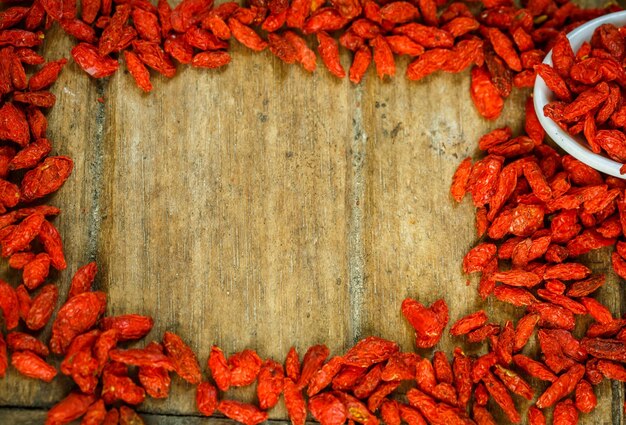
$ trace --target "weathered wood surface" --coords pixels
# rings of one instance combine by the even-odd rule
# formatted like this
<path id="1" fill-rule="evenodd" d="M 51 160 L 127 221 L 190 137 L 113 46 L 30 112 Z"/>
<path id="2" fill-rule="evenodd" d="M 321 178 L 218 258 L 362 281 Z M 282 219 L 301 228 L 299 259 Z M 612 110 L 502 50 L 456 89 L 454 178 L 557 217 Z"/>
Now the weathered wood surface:
<path id="1" fill-rule="evenodd" d="M 99 225 L 101 211 L 98 206 L 99 189 L 102 184 L 102 162 L 103 155 L 101 150 L 103 114 L 102 105 L 96 101 L 103 86 L 101 82 L 96 82 L 81 77 L 76 64 L 66 66 L 53 90 L 59 100 L 48 115 L 49 123 L 48 134 L 53 146 L 53 154 L 67 155 L 73 158 L 75 165 L 72 175 L 60 191 L 53 196 L 49 203 L 61 207 L 62 213 L 55 221 L 63 238 L 68 266 L 67 270 L 61 273 L 51 272 L 51 277 L 59 286 L 60 299 L 65 299 L 72 273 L 81 265 L 93 260 L 98 249 L 97 245 L 100 236 Z M 65 378 L 57 379 L 49 385 L 42 385 L 31 380 L 24 380 L 13 370 L 9 370 L 7 378 L 0 380 L 0 405 L 37 406 L 50 405 L 61 398 L 71 382 Z M 74 43 L 56 27 L 47 33 L 44 53 L 47 58 L 67 57 Z M 9 270 L 3 260 L 2 278 L 14 283 L 19 282 L 21 274 Z M 50 325 L 42 331 L 43 337 L 49 338 Z"/>
<path id="2" fill-rule="evenodd" d="M 227 419 L 213 417 L 209 418 L 189 416 L 179 416 L 148 413 L 141 415 L 147 425 L 232 425 L 233 422 Z M 3 416 L 0 418 L 4 420 L 3 424 L 36 425 L 42 424 L 45 420 L 46 411 L 41 409 L 28 409 L 8 408 L 2 410 Z M 282 421 L 270 420 L 265 424 L 272 425 L 285 424 Z M 78 425 L 80 421 L 76 421 L 72 424 Z M 308 425 L 314 424 L 314 422 L 307 422 Z"/>
<path id="3" fill-rule="evenodd" d="M 476 294 L 475 281 L 467 287 L 460 266 L 462 257 L 475 241 L 473 209 L 468 200 L 456 206 L 447 194 L 451 175 L 462 158 L 476 154 L 476 139 L 489 129 L 509 123 L 517 131 L 522 125 L 524 93 L 518 92 L 508 100 L 504 115 L 496 122 L 482 121 L 470 103 L 468 73 L 432 76 L 417 84 L 408 82 L 400 75 L 390 82 L 380 82 L 371 69 L 361 87 L 338 81 L 321 68 L 312 76 L 296 66 L 285 66 L 267 52 L 255 55 L 235 45 L 232 64 L 222 71 L 210 72 L 186 69 L 171 81 L 155 78 L 155 93 L 143 96 L 124 71 L 104 83 L 91 81 L 71 63 L 53 89 L 60 101 L 50 114 L 50 133 L 56 152 L 70 155 L 76 162 L 73 176 L 53 200 L 64 212 L 57 220 L 66 244 L 69 268 L 57 277 L 63 293 L 75 268 L 95 258 L 101 269 L 95 286 L 109 293 L 108 314 L 139 313 L 154 315 L 157 324 L 148 339 L 158 339 L 167 328 L 180 334 L 199 354 L 203 367 L 212 343 L 229 353 L 253 346 L 262 355 L 282 359 L 292 344 L 302 351 L 311 344 L 326 343 L 336 355 L 361 337 L 374 334 L 398 340 L 406 350 L 413 349 L 412 334 L 399 313 L 401 300 L 409 295 L 429 304 L 442 296 L 448 301 L 452 320 L 483 307 L 495 322 L 517 317 L 520 312 L 495 301 L 482 303 Z M 46 408 L 62 397 L 71 383 L 65 378 L 47 386 L 20 378 L 13 371 L 0 384 L 0 406 Z M 152 424 L 201 423 L 197 418 L 167 415 L 195 415 L 193 388 L 175 378 L 171 397 L 165 401 L 147 401 L 141 408 Z M 592 415 L 582 417 L 585 424 L 623 423 L 623 388 L 605 383 L 599 389 L 600 408 Z M 0 423 L 40 423 L 41 411 L 0 408 Z M 616 314 L 622 312 L 623 289 L 613 274 L 600 293 Z M 68 53 L 71 42 L 55 31 L 49 34 L 45 53 L 52 59 Z M 588 260 L 598 271 L 609 270 L 606 252 L 596 254 Z M 450 352 L 459 341 L 445 336 L 438 348 Z M 231 392 L 234 399 L 251 400 L 254 396 L 250 389 Z M 286 418 L 282 404 L 271 412 L 272 419 Z M 471 353 L 483 348 L 467 347 Z"/>

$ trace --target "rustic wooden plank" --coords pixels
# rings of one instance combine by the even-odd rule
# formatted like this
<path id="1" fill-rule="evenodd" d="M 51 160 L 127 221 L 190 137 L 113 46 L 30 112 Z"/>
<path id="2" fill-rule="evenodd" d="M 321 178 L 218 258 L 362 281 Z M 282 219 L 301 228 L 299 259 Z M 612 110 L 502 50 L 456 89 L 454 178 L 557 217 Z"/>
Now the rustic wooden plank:
<path id="1" fill-rule="evenodd" d="M 208 418 L 193 416 L 158 415 L 140 412 L 141 416 L 144 420 L 146 425 L 232 425 L 234 421 L 224 418 L 220 418 L 214 417 Z M 7 424 L 32 425 L 41 425 L 45 420 L 46 414 L 45 410 L 32 409 L 0 408 L 0 423 Z M 272 420 L 265 423 L 268 425 L 277 425 L 286 424 L 289 422 Z M 76 425 L 81 422 L 77 420 L 70 425 Z"/>
<path id="2" fill-rule="evenodd" d="M 479 309 L 485 309 L 491 320 L 497 323 L 519 318 L 523 311 L 492 299 L 483 303 L 477 294 L 475 278 L 468 287 L 461 269 L 462 257 L 476 242 L 474 226 L 474 209 L 469 198 L 458 206 L 449 196 L 449 185 L 454 171 L 463 158 L 478 155 L 477 142 L 480 136 L 492 129 L 508 124 L 516 134 L 523 125 L 525 91 L 515 91 L 507 101 L 502 116 L 494 122 L 483 121 L 474 108 L 469 95 L 469 72 L 456 75 L 435 74 L 416 84 L 397 77 L 392 83 L 380 83 L 370 71 L 363 97 L 365 131 L 367 135 L 364 215 L 365 219 L 364 248 L 365 265 L 364 270 L 362 328 L 365 334 L 374 334 L 400 341 L 405 350 L 414 350 L 414 334 L 401 315 L 400 306 L 404 297 L 412 297 L 427 305 L 443 297 L 450 307 L 450 322 Z M 621 423 L 623 412 L 614 406 L 622 406 L 623 394 L 620 386 L 613 387 L 607 381 L 598 388 L 599 408 L 591 415 L 583 415 L 581 423 Z M 599 297 L 618 314 L 622 311 L 623 290 L 613 274 Z M 599 273 L 611 270 L 607 252 L 593 253 L 589 261 Z M 463 340 L 445 335 L 436 348 L 450 354 Z M 463 346 L 468 353 L 483 353 L 486 346 Z M 518 406 L 529 406 L 518 401 Z"/>
<path id="3" fill-rule="evenodd" d="M 102 105 L 96 101 L 104 83 L 91 80 L 70 61 L 51 90 L 57 97 L 57 103 L 48 115 L 48 136 L 53 146 L 52 154 L 69 155 L 74 161 L 74 171 L 61 190 L 46 201 L 62 209 L 62 214 L 53 221 L 63 237 L 68 269 L 59 273 L 51 272 L 51 279 L 59 286 L 60 299 L 64 300 L 71 277 L 77 267 L 94 259 L 99 223 L 98 201 L 101 173 L 101 144 L 104 117 Z M 0 381 L 0 405 L 46 406 L 62 397 L 69 385 L 69 380 L 57 379 L 52 384 L 44 385 L 37 381 L 22 378 L 11 369 L 7 377 Z M 61 57 L 68 58 L 73 42 L 56 27 L 47 32 L 43 55 L 52 61 Z M 22 275 L 9 270 L 3 261 L 2 277 L 17 285 Z M 50 325 L 40 333 L 43 340 L 48 340 Z"/>
<path id="4" fill-rule="evenodd" d="M 475 154 L 477 138 L 489 129 L 508 123 L 516 132 L 520 128 L 519 116 L 523 95 L 518 91 L 508 101 L 502 117 L 495 123 L 483 121 L 475 110 L 469 97 L 469 74 L 465 72 L 458 75 L 435 74 L 416 84 L 399 77 L 391 83 L 378 83 L 371 72 L 368 76 L 364 115 L 368 137 L 367 152 L 365 218 L 366 284 L 366 311 L 363 316 L 364 328 L 402 341 L 406 350 L 413 347 L 412 337 L 399 312 L 401 301 L 411 295 L 427 305 L 442 297 L 450 303 L 450 317 L 459 317 L 481 307 L 475 286 L 466 286 L 461 269 L 461 259 L 475 241 L 474 212 L 468 201 L 457 206 L 448 194 L 451 177 L 461 159 Z M 380 311 L 390 312 L 392 321 L 380 321 Z M 454 342 L 446 339 L 441 343 L 444 349 L 452 348 Z"/>
<path id="5" fill-rule="evenodd" d="M 597 293 L 598 300 L 608 307 L 616 317 L 621 316 L 624 311 L 625 306 L 624 302 L 626 295 L 624 288 L 624 282 L 614 273 L 610 259 L 611 249 L 604 249 L 593 252 L 581 257 L 581 262 L 589 266 L 596 273 L 606 273 L 606 283 Z M 598 408 L 592 417 L 586 418 L 590 423 L 624 423 L 624 389 L 622 384 L 618 382 L 608 382 L 606 379 L 601 385 L 597 387 L 596 393 L 598 397 Z M 591 322 L 589 319 L 584 326 Z M 582 331 L 581 327 L 579 326 L 580 335 Z M 612 422 L 608 421 L 610 417 Z"/>
<path id="6" fill-rule="evenodd" d="M 475 282 L 467 288 L 459 261 L 474 241 L 472 208 L 468 200 L 456 207 L 448 197 L 449 180 L 460 159 L 474 153 L 476 139 L 488 129 L 507 123 L 519 130 L 524 93 L 518 92 L 508 101 L 504 116 L 494 124 L 479 119 L 469 99 L 467 72 L 457 76 L 435 75 L 416 85 L 398 77 L 392 82 L 379 83 L 371 70 L 362 89 L 335 80 L 323 69 L 311 77 L 297 67 L 286 67 L 267 53 L 258 55 L 234 48 L 234 62 L 224 71 L 209 72 L 185 69 L 172 83 L 156 78 L 156 94 L 141 95 L 127 74 L 119 72 L 105 93 L 103 83 L 95 83 L 70 65 L 55 88 L 60 103 L 51 113 L 51 136 L 59 153 L 68 153 L 77 162 L 74 176 L 54 200 L 65 210 L 57 222 L 66 240 L 70 269 L 58 278 L 64 289 L 74 269 L 97 255 L 102 270 L 97 285 L 110 294 L 109 314 L 137 312 L 155 315 L 157 325 L 151 336 L 158 339 L 165 329 L 176 330 L 198 351 L 203 365 L 212 342 L 231 352 L 254 346 L 262 356 L 283 357 L 292 343 L 302 350 L 313 343 L 328 343 L 337 354 L 357 337 L 375 334 L 400 340 L 406 350 L 413 348 L 412 337 L 398 310 L 404 296 L 414 296 L 427 304 L 444 296 L 451 306 L 451 320 L 483 306 L 494 320 L 513 317 L 520 312 L 490 301 L 483 305 L 476 295 Z M 12 373 L 0 383 L 0 405 L 50 406 L 70 385 L 64 378 L 49 386 L 18 378 Z M 622 387 L 605 383 L 599 388 L 600 409 L 584 423 L 622 423 Z M 194 412 L 192 388 L 176 380 L 171 399 L 164 402 L 147 402 L 144 411 L 182 414 Z M 619 314 L 624 293 L 614 275 L 599 296 Z M 69 52 L 70 41 L 51 33 L 48 58 Z M 157 423 L 209 423 L 193 416 L 147 416 Z M 24 423 L 36 411 L 20 410 L 3 417 Z M 604 252 L 590 257 L 600 271 L 609 269 Z M 233 398 L 252 399 L 249 389 L 229 392 Z M 449 353 L 458 341 L 445 337 L 440 347 Z M 277 407 L 271 417 L 284 417 L 284 408 Z M 106 185 L 100 198 L 103 169 Z M 95 100 L 104 93 L 105 107 Z"/>
<path id="7" fill-rule="evenodd" d="M 346 205 L 348 150 L 346 143 L 352 136 L 351 112 L 355 102 L 347 81 L 337 82 L 324 69 L 310 77 L 301 68 L 285 66 L 267 53 L 253 54 L 235 46 L 232 64 L 224 71 L 186 69 L 169 83 L 155 77 L 155 92 L 148 96 L 141 94 L 130 77 L 121 71 L 112 79 L 106 102 L 107 120 L 103 208 L 108 214 L 103 220 L 98 259 L 102 267 L 103 286 L 110 296 L 109 314 L 134 312 L 149 314 L 157 319 L 151 338 L 159 338 L 166 329 L 177 332 L 196 350 L 204 366 L 212 343 L 219 345 L 228 353 L 250 347 L 258 349 L 260 355 L 283 359 L 292 343 L 302 350 L 314 343 L 326 343 L 337 353 L 349 338 L 349 319 L 342 312 L 348 308 L 346 235 L 348 214 Z M 149 402 L 144 409 L 155 412 L 186 413 L 195 411 L 192 386 L 177 382 L 168 401 Z M 251 390 L 232 392 L 236 398 L 251 399 Z"/>

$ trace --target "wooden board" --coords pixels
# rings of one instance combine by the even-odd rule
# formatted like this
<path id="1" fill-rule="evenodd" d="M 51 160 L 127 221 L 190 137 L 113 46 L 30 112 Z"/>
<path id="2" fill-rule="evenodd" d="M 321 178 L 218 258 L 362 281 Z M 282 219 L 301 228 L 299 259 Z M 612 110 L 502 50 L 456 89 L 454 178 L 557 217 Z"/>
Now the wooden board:
<path id="1" fill-rule="evenodd" d="M 474 207 L 468 198 L 456 206 L 448 193 L 451 177 L 462 158 L 477 155 L 477 140 L 490 129 L 508 125 L 517 133 L 522 131 L 526 91 L 516 91 L 507 99 L 503 113 L 496 122 L 486 122 L 479 117 L 469 97 L 469 72 L 458 75 L 433 75 L 417 85 L 398 78 L 393 84 L 382 84 L 370 78 L 365 93 L 369 100 L 364 102 L 368 136 L 367 151 L 364 246 L 366 254 L 362 329 L 364 335 L 374 334 L 400 341 L 404 350 L 414 350 L 413 334 L 399 313 L 402 300 L 408 296 L 429 305 L 441 297 L 449 304 L 451 321 L 481 309 L 485 310 L 492 322 L 500 323 L 521 317 L 522 310 L 490 298 L 484 303 L 477 294 L 477 279 L 468 280 L 461 270 L 462 257 L 477 241 L 474 228 Z M 605 382 L 598 387 L 599 408 L 591 415 L 582 415 L 580 423 L 623 423 L 622 387 Z M 622 312 L 624 293 L 619 278 L 613 274 L 609 259 L 609 250 L 590 255 L 585 261 L 598 273 L 609 271 L 606 285 L 600 292 L 600 299 L 616 313 Z M 451 355 L 455 347 L 460 345 L 470 354 L 485 354 L 487 348 L 484 344 L 464 345 L 462 340 L 445 334 L 436 348 Z M 534 388 L 546 388 L 540 381 L 534 381 Z M 499 422 L 508 423 L 504 415 L 499 415 Z M 528 407 L 530 403 L 523 404 L 517 397 L 516 404 Z M 424 355 L 430 355 L 430 351 L 418 351 Z M 501 412 L 495 405 L 491 412 Z M 536 352 L 534 347 L 529 347 L 532 354 Z M 461 93 L 453 97 L 449 93 Z"/>
<path id="2" fill-rule="evenodd" d="M 189 416 L 182 416 L 155 414 L 142 414 L 142 417 L 147 425 L 152 425 L 156 424 L 163 425 L 231 425 L 233 422 L 227 419 L 214 417 L 208 418 Z M 0 417 L 6 424 L 33 425 L 40 425 L 45 422 L 46 411 L 39 409 L 28 409 L 6 408 L 0 410 Z M 285 423 L 281 421 L 270 420 L 265 423 L 268 425 L 276 425 Z M 78 425 L 80 421 L 76 421 L 72 423 Z M 311 425 L 315 422 L 307 422 L 307 425 Z"/>
<path id="3" fill-rule="evenodd" d="M 65 300 L 71 276 L 79 266 L 95 259 L 100 231 L 101 211 L 99 201 L 102 182 L 102 135 L 104 131 L 104 109 L 96 99 L 100 97 L 105 84 L 85 77 L 75 64 L 71 63 L 65 68 L 52 90 L 57 97 L 57 103 L 48 115 L 48 136 L 53 146 L 53 154 L 68 155 L 74 160 L 73 173 L 61 190 L 52 196 L 48 203 L 62 208 L 62 213 L 54 222 L 63 237 L 68 269 L 60 273 L 51 272 L 51 278 L 59 287 L 60 299 Z M 0 380 L 0 405 L 21 406 L 49 406 L 66 394 L 71 381 L 63 377 L 48 385 L 22 378 L 11 368 L 6 379 Z M 48 59 L 68 58 L 73 42 L 56 27 L 47 33 L 43 53 Z M 19 282 L 22 274 L 9 270 L 4 261 L 3 278 L 13 283 Z M 42 332 L 42 338 L 49 339 L 50 324 Z"/>
<path id="4" fill-rule="evenodd" d="M 351 110 L 355 101 L 347 82 L 328 84 L 322 72 L 309 79 L 300 69 L 286 67 L 265 55 L 247 54 L 236 48 L 234 65 L 223 72 L 205 72 L 189 69 L 171 82 L 156 81 L 156 95 L 145 98 L 135 89 L 133 80 L 121 74 L 111 82 L 107 112 L 112 130 L 106 137 L 105 188 L 103 202 L 111 212 L 103 221 L 100 257 L 105 278 L 103 284 L 113 300 L 110 311 L 113 315 L 134 310 L 159 317 L 152 335 L 157 339 L 167 328 L 185 336 L 205 364 L 211 344 L 218 344 L 228 353 L 257 346 L 261 356 L 283 357 L 292 343 L 302 350 L 312 344 L 328 341 L 333 351 L 339 351 L 350 338 L 350 325 L 347 316 L 338 313 L 349 301 L 346 243 L 349 151 L 344 144 L 351 136 Z M 155 410 L 193 413 L 192 387 L 183 385 L 165 403 L 154 403 Z M 253 84 L 246 83 L 252 70 L 268 77 Z"/>
<path id="5" fill-rule="evenodd" d="M 204 367 L 211 344 L 219 344 L 228 354 L 252 346 L 262 355 L 282 359 L 292 344 L 302 352 L 311 344 L 326 343 L 336 355 L 360 338 L 372 334 L 399 340 L 405 350 L 413 349 L 412 335 L 398 309 L 407 295 L 429 304 L 442 296 L 448 301 L 452 320 L 481 307 L 497 322 L 520 316 L 518 311 L 491 300 L 484 304 L 476 295 L 475 280 L 467 287 L 459 265 L 464 254 L 475 242 L 473 209 L 468 200 L 456 206 L 448 195 L 450 177 L 462 158 L 475 155 L 477 138 L 490 129 L 507 124 L 518 132 L 522 123 L 522 106 L 527 92 L 515 91 L 498 122 L 486 122 L 479 117 L 469 99 L 469 75 L 434 75 L 417 84 L 404 80 L 405 60 L 399 61 L 399 75 L 392 81 L 380 82 L 371 69 L 361 87 L 338 81 L 321 67 L 312 77 L 299 67 L 283 65 L 268 52 L 253 54 L 234 43 L 232 64 L 222 71 L 183 70 L 171 81 L 154 77 L 155 93 L 142 95 L 124 70 L 108 81 L 94 82 L 70 64 L 53 90 L 60 100 L 50 115 L 50 135 L 56 151 L 73 157 L 76 165 L 73 176 L 53 200 L 64 212 L 57 220 L 67 247 L 69 269 L 56 278 L 64 290 L 75 268 L 95 258 L 101 269 L 95 286 L 109 294 L 108 314 L 141 313 L 154 316 L 157 324 L 148 339 L 157 339 L 168 329 L 179 333 L 197 352 Z M 46 386 L 20 378 L 13 371 L 0 384 L 0 406 L 46 408 L 61 398 L 71 384 L 66 378 Z M 184 415 L 196 415 L 192 387 L 175 378 L 171 397 L 165 401 L 148 401 L 140 408 L 153 424 L 201 423 Z M 623 388 L 605 383 L 600 387 L 600 408 L 592 415 L 584 416 L 582 423 L 623 423 Z M 617 313 L 622 312 L 623 288 L 612 274 L 600 297 Z M 40 421 L 41 411 L 0 408 L 0 423 Z M 48 35 L 46 54 L 53 59 L 68 52 L 71 43 L 56 30 Z M 594 254 L 589 260 L 598 271 L 608 270 L 607 252 Z M 249 389 L 230 392 L 233 398 L 252 401 L 254 393 Z M 449 353 L 459 341 L 445 336 L 438 348 Z M 275 420 L 287 417 L 281 404 L 270 413 Z"/>

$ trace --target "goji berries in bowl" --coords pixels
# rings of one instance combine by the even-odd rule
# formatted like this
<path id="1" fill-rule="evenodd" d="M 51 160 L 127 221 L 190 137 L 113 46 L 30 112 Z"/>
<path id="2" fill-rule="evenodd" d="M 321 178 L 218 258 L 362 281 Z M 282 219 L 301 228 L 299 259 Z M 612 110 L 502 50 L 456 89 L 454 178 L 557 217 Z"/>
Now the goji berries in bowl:
<path id="1" fill-rule="evenodd" d="M 548 135 L 562 148 L 574 157 L 599 171 L 617 177 L 626 178 L 620 171 L 626 158 L 613 148 L 617 145 L 626 150 L 626 136 L 619 140 L 624 133 L 613 129 L 601 130 L 595 127 L 597 118 L 594 114 L 609 102 L 610 91 L 603 95 L 607 85 L 602 76 L 593 84 L 589 81 L 574 81 L 567 76 L 563 79 L 562 72 L 553 62 L 553 49 L 538 68 L 537 77 L 534 88 L 534 103 L 538 118 Z M 589 43 L 597 29 L 606 24 L 611 24 L 618 28 L 626 25 L 626 10 L 599 17 L 584 24 L 566 35 L 574 55 L 571 59 L 569 71 L 575 66 L 583 67 L 584 60 L 608 60 L 592 53 Z M 588 134 L 596 135 L 596 131 L 604 136 L 605 143 L 596 144 L 595 140 L 588 141 Z M 597 105 L 580 105 L 585 102 L 586 97 L 600 101 Z M 563 55 L 571 54 L 566 45 L 564 49 L 560 49 L 556 54 Z M 618 102 L 621 96 L 619 86 L 611 81 L 616 90 Z M 589 50 L 588 54 L 579 51 L 582 47 Z M 554 120 L 558 117 L 563 118 L 560 125 Z M 624 40 L 624 33 L 620 31 L 616 33 Z M 619 72 L 625 72 L 620 61 Z M 580 112 L 584 114 L 569 119 Z M 607 116 L 603 123 L 610 122 Z M 612 112 L 619 110 L 616 105 Z M 575 99 L 571 101 L 573 92 Z M 594 81 L 595 77 L 588 77 Z"/>

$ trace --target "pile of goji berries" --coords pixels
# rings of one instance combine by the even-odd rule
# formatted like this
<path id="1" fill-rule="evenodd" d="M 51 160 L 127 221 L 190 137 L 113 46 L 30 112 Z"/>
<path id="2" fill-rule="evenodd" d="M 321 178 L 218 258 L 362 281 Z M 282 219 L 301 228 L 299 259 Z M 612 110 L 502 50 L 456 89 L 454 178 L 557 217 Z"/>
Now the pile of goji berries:
<path id="1" fill-rule="evenodd" d="M 532 87 L 536 74 L 534 67 L 540 63 L 560 31 L 569 31 L 587 20 L 616 9 L 581 9 L 570 2 L 555 2 L 551 0 L 531 0 L 523 9 L 515 8 L 511 0 L 491 0 L 482 2 L 484 9 L 473 12 L 465 3 L 434 0 L 376 2 L 372 1 L 335 0 L 328 4 L 315 0 L 252 0 L 247 8 L 230 1 L 213 8 L 213 0 L 185 0 L 172 9 L 165 0 L 160 0 L 156 7 L 144 0 L 116 2 L 93 0 L 84 1 L 80 20 L 72 1 L 48 0 L 40 3 L 48 15 L 59 21 L 64 30 L 82 42 L 71 51 L 75 61 L 89 74 L 98 78 L 112 75 L 119 66 L 116 56 L 123 52 L 126 66 L 142 89 L 149 92 L 152 88 L 148 67 L 168 78 L 175 76 L 177 63 L 215 69 L 229 63 L 228 40 L 232 37 L 253 51 L 268 49 L 286 63 L 300 63 L 306 70 L 315 71 L 317 58 L 302 35 L 316 35 L 318 53 L 328 70 L 341 79 L 347 74 L 340 60 L 339 45 L 355 53 L 348 71 L 351 82 L 359 83 L 373 60 L 379 77 L 394 76 L 396 72 L 394 55 L 417 57 L 407 68 L 407 78 L 417 81 L 436 71 L 459 72 L 473 65 L 471 95 L 480 113 L 491 120 L 498 116 L 513 87 Z M 342 31 L 337 40 L 328 33 Z M 267 34 L 265 40 L 255 29 Z"/>
<path id="2" fill-rule="evenodd" d="M 48 412 L 47 425 L 64 424 L 82 417 L 82 424 L 143 424 L 133 408 L 147 397 L 164 398 L 169 394 L 172 372 L 195 387 L 198 412 L 208 416 L 217 412 L 247 425 L 263 422 L 282 396 L 293 425 L 304 425 L 308 414 L 324 425 L 350 423 L 399 425 L 496 423 L 486 406 L 491 398 L 511 422 L 520 422 L 522 416 L 513 398 L 538 399 L 527 413 L 529 424 L 545 424 L 544 410 L 553 406 L 553 424 L 575 424 L 579 414 L 591 412 L 597 403 L 593 388 L 605 378 L 626 382 L 626 324 L 590 295 L 604 284 L 604 276 L 595 276 L 574 258 L 591 250 L 614 245 L 613 266 L 619 276 L 626 278 L 626 213 L 626 182 L 600 173 L 546 145 L 530 98 L 526 105 L 525 134 L 514 136 L 508 126 L 483 135 L 478 146 L 488 154 L 477 161 L 464 160 L 454 176 L 451 193 L 458 202 L 469 192 L 477 208 L 476 225 L 481 242 L 467 254 L 462 264 L 466 273 L 481 273 L 479 293 L 527 309 L 518 323 L 491 324 L 483 310 L 454 322 L 449 332 L 472 343 L 488 341 L 489 351 L 480 357 L 467 356 L 457 347 L 450 360 L 444 352 L 435 352 L 431 360 L 410 352 L 400 352 L 397 343 L 376 337 L 365 338 L 344 354 L 331 357 L 326 345 L 309 347 L 302 360 L 292 348 L 283 364 L 248 349 L 228 356 L 214 346 L 206 364 L 211 378 L 204 377 L 198 358 L 180 337 L 167 331 L 160 342 L 153 341 L 142 348 L 124 348 L 128 341 L 142 340 L 152 329 L 153 319 L 135 314 L 105 318 L 106 294 L 91 289 L 98 268 L 93 262 L 79 269 L 71 280 L 68 296 L 55 317 L 51 317 L 59 295 L 55 284 L 46 284 L 49 268 L 66 269 L 61 238 L 49 219 L 61 211 L 42 203 L 66 181 L 74 165 L 68 157 L 49 157 L 52 147 L 46 135 L 45 109 L 52 107 L 56 98 L 48 90 L 67 61 L 47 62 L 33 50 L 44 42 L 42 31 L 57 23 L 80 42 L 71 52 L 76 63 L 94 78 L 110 76 L 118 69 L 120 53 L 141 89 L 151 91 L 149 68 L 170 78 L 176 74 L 176 62 L 212 69 L 229 63 L 228 40 L 232 37 L 253 50 L 269 50 L 287 63 L 300 62 L 309 72 L 316 68 L 316 56 L 302 36 L 316 34 L 319 54 L 330 72 L 342 78 L 346 73 L 339 59 L 339 44 L 355 53 L 348 73 L 353 82 L 359 82 L 373 59 L 379 77 L 395 75 L 394 54 L 415 56 L 406 73 L 413 81 L 437 71 L 459 72 L 471 66 L 471 96 L 482 116 L 496 118 L 513 86 L 530 87 L 538 71 L 554 91 L 580 94 L 571 104 L 555 103 L 546 109 L 572 133 L 583 132 L 613 157 L 622 158 L 615 136 L 599 137 L 603 131 L 619 131 L 624 45 L 620 30 L 604 26 L 581 52 L 573 53 L 563 33 L 614 8 L 587 10 L 563 1 L 530 0 L 520 9 L 507 0 L 488 0 L 471 5 L 422 0 L 416 2 L 335 0 L 327 4 L 313 0 L 254 0 L 247 8 L 228 2 L 214 8 L 211 0 L 185 0 L 173 9 L 163 0 L 155 7 L 147 1 L 82 0 L 79 18 L 75 0 L 36 0 L 28 6 L 12 6 L 0 13 L 0 250 L 13 269 L 23 269 L 23 283 L 16 288 L 0 280 L 0 306 L 8 334 L 0 333 L 0 376 L 4 376 L 9 363 L 24 376 L 50 382 L 58 370 L 44 359 L 51 353 L 64 357 L 59 370 L 73 380 L 77 388 Z M 434 348 L 449 325 L 448 307 L 442 299 L 427 307 L 410 298 L 402 303 L 402 313 L 415 331 L 417 348 Z M 229 388 L 256 384 L 257 406 L 224 398 Z M 572 334 L 577 315 L 594 318 L 581 341 Z M 52 337 L 47 345 L 32 335 L 52 320 Z M 524 349 L 536 332 L 541 356 L 532 359 Z M 539 396 L 523 375 L 548 382 L 548 388 Z M 538 65 L 554 45 L 555 69 Z M 338 42 L 329 34 L 338 31 Z"/>
<path id="3" fill-rule="evenodd" d="M 514 136 L 508 127 L 496 129 L 480 138 L 479 148 L 488 154 L 474 163 L 468 158 L 461 163 L 453 178 L 451 194 L 458 202 L 469 192 L 476 207 L 476 229 L 481 242 L 464 257 L 463 268 L 466 273 L 481 273 L 478 291 L 483 300 L 492 294 L 499 300 L 527 309 L 515 328 L 510 321 L 502 327 L 487 323 L 487 318 L 481 311 L 459 321 L 452 329 L 452 334 L 466 334 L 470 343 L 490 339 L 492 351 L 476 360 L 472 367 L 473 379 L 482 380 L 486 386 L 507 387 L 511 392 L 533 400 L 533 389 L 513 373 L 497 373 L 500 367 L 506 367 L 513 362 L 519 370 L 533 377 L 552 383 L 529 412 L 529 421 L 534 424 L 542 409 L 573 393 L 575 401 L 560 401 L 553 413 L 553 423 L 575 423 L 579 412 L 587 413 L 595 407 L 596 401 L 592 388 L 605 378 L 626 381 L 626 368 L 618 363 L 626 361 L 626 320 L 613 317 L 609 309 L 590 296 L 605 283 L 604 275 L 592 275 L 590 269 L 575 259 L 594 249 L 616 246 L 612 259 L 614 272 L 626 279 L 626 243 L 620 240 L 626 233 L 626 181 L 609 176 L 604 176 L 569 155 L 562 155 L 544 143 L 545 134 L 538 122 L 530 97 L 526 105 L 525 134 Z M 560 34 L 553 50 L 555 69 L 563 62 L 563 52 L 570 52 L 572 68 L 578 63 L 566 37 Z M 524 347 L 537 327 L 542 362 L 516 353 Z M 583 113 L 595 119 L 605 109 L 620 110 L 621 93 L 618 87 L 617 100 L 595 103 Z M 513 423 L 520 420 L 511 400 L 498 390 L 499 398 L 489 392 Z M 589 315 L 594 321 L 588 328 L 582 341 L 572 336 L 577 316 Z M 584 99 L 594 98 L 582 88 L 578 99 L 568 106 L 558 103 L 547 106 L 553 111 L 560 107 L 587 108 Z M 559 75 L 553 68 L 541 65 L 537 72 L 553 86 Z M 589 46 L 595 46 L 591 54 L 600 57 L 609 57 L 595 35 Z M 497 378 L 480 378 L 482 368 L 486 371 L 492 369 Z M 604 26 L 596 34 L 618 31 Z M 568 88 L 561 78 L 562 87 Z"/>
<path id="4" fill-rule="evenodd" d="M 626 83 L 626 75 L 622 63 L 626 53 L 625 28 L 617 28 L 609 23 L 596 28 L 590 42 L 585 42 L 575 55 L 566 37 L 562 34 L 554 45 L 553 56 L 553 67 L 543 64 L 537 67 L 538 72 L 557 99 L 545 106 L 544 113 L 572 135 L 582 134 L 593 152 L 598 153 L 604 151 L 611 158 L 621 163 L 626 162 L 626 134 L 622 131 L 626 123 L 626 108 L 623 104 L 621 89 Z"/>
<path id="5" fill-rule="evenodd" d="M 567 0 L 530 0 L 520 9 L 510 0 L 486 0 L 469 6 L 465 3 L 439 0 L 396 1 L 316 0 L 251 0 L 247 8 L 230 1 L 213 8 L 213 0 L 183 0 L 173 10 L 166 0 L 159 0 L 156 7 L 147 0 L 81 0 L 79 15 L 76 0 L 35 0 L 30 7 L 13 6 L 0 14 L 0 44 L 30 47 L 40 45 L 42 37 L 38 30 L 58 22 L 64 31 L 80 42 L 71 52 L 76 63 L 90 75 L 97 78 L 111 76 L 118 68 L 122 53 L 127 68 L 142 89 L 149 92 L 152 88 L 148 67 L 170 79 L 176 74 L 177 63 L 207 68 L 216 68 L 228 64 L 231 59 L 228 50 L 231 37 L 256 52 L 268 49 L 286 63 L 300 63 L 306 70 L 315 71 L 317 57 L 303 36 L 316 35 L 317 51 L 330 72 L 340 78 L 346 77 L 346 72 L 340 60 L 339 45 L 354 52 L 348 73 L 351 81 L 359 83 L 373 60 L 379 77 L 396 75 L 395 55 L 406 55 L 417 58 L 407 67 L 408 79 L 417 80 L 437 71 L 460 72 L 473 65 L 471 95 L 480 113 L 488 119 L 496 118 L 513 87 L 532 87 L 536 74 L 535 67 L 540 63 L 560 32 L 568 32 L 588 20 L 617 9 L 614 5 L 604 9 L 582 9 Z"/>

